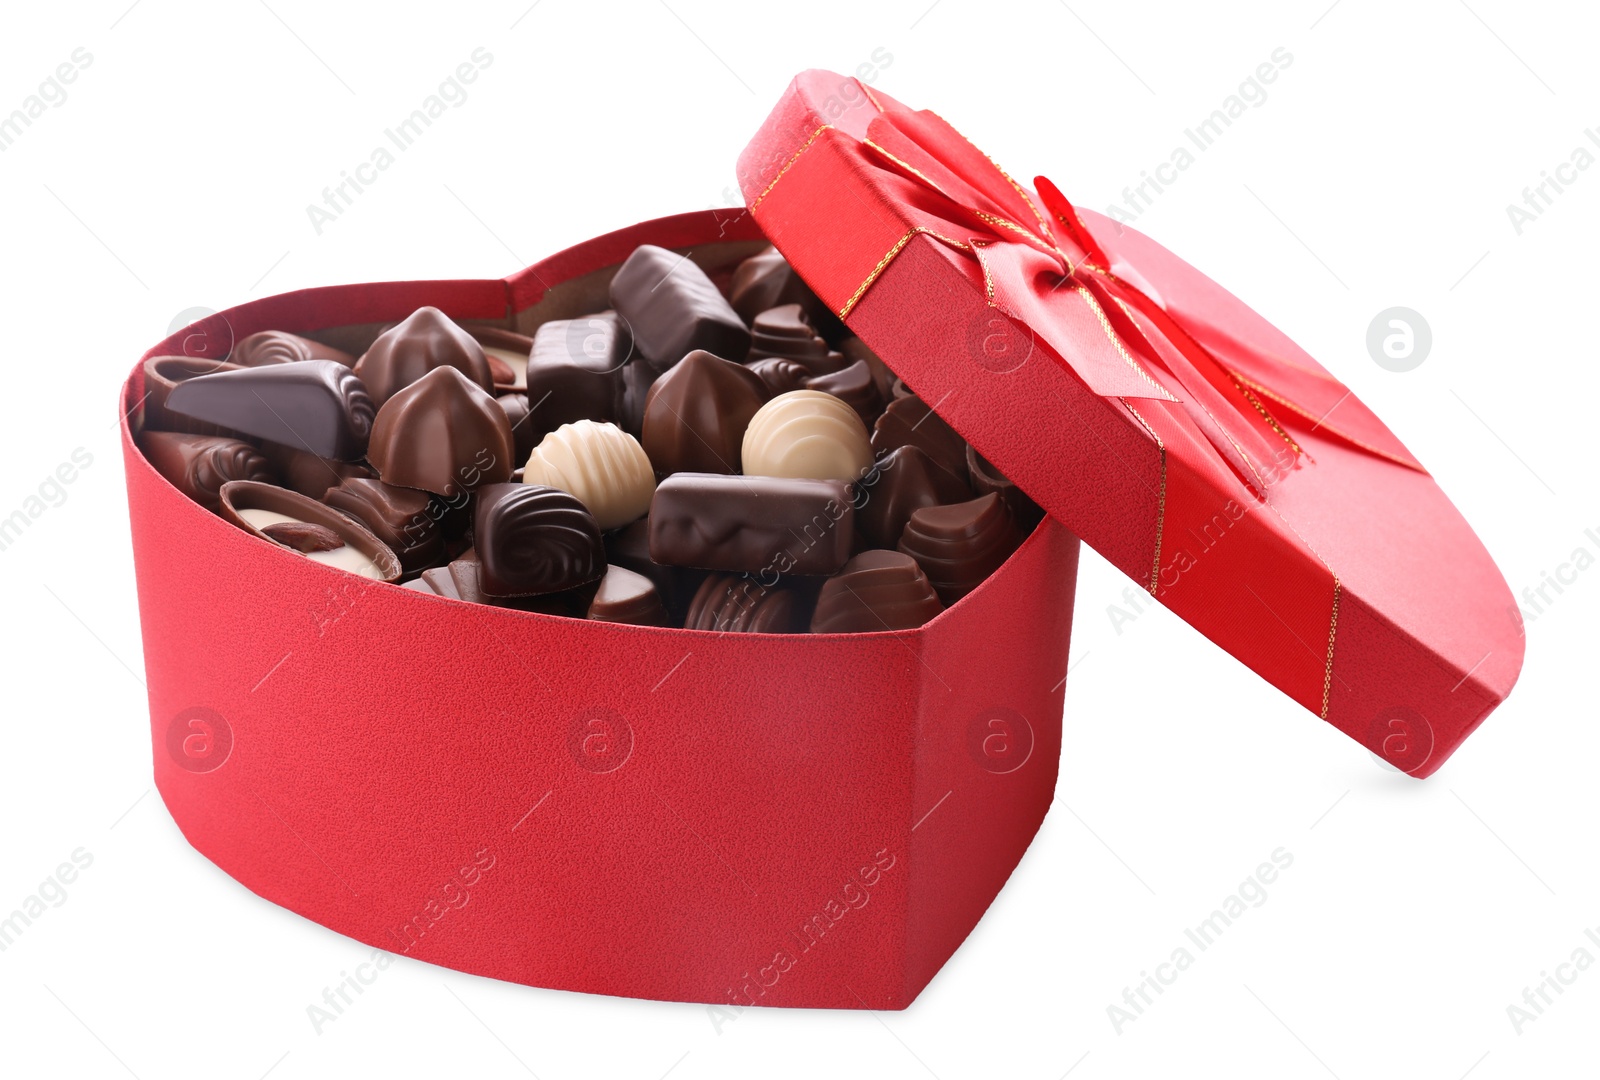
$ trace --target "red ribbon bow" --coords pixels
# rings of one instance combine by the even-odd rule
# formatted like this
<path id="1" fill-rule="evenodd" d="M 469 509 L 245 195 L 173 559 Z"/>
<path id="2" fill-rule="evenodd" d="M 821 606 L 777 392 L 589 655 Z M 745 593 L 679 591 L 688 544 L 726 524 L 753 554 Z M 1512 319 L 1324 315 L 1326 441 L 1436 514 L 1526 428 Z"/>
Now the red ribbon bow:
<path id="1" fill-rule="evenodd" d="M 1034 181 L 1043 210 L 999 167 L 939 117 L 885 101 L 860 145 L 867 162 L 914 182 L 906 200 L 914 230 L 970 254 L 981 266 L 989 304 L 1024 326 L 1094 392 L 1104 397 L 1161 399 L 1179 405 L 1219 455 L 1258 499 L 1305 455 L 1273 412 L 1291 412 L 1364 452 L 1419 471 L 1423 468 L 1385 427 L 1345 386 L 1322 370 L 1266 354 L 1206 319 L 1204 311 L 1177 311 L 1164 304 L 1130 266 L 1116 265 L 1057 187 L 1043 176 Z M 842 309 L 846 315 L 887 263 L 887 259 Z"/>

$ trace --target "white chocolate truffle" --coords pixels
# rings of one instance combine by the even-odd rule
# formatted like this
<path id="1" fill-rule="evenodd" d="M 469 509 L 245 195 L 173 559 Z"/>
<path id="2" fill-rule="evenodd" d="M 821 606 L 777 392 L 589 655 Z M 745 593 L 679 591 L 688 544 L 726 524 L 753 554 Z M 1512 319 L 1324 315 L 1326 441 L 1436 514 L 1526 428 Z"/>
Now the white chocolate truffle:
<path id="1" fill-rule="evenodd" d="M 746 430 L 741 448 L 744 474 L 853 482 L 859 480 L 873 462 L 870 438 L 862 419 L 851 406 L 831 394 L 810 390 L 798 390 L 779 395 L 765 404 L 752 418 Z"/>
<path id="2" fill-rule="evenodd" d="M 544 436 L 524 467 L 523 482 L 560 489 L 580 499 L 603 531 L 631 523 L 647 512 L 656 486 L 652 464 L 639 442 L 616 425 L 584 419 L 563 425 Z"/>

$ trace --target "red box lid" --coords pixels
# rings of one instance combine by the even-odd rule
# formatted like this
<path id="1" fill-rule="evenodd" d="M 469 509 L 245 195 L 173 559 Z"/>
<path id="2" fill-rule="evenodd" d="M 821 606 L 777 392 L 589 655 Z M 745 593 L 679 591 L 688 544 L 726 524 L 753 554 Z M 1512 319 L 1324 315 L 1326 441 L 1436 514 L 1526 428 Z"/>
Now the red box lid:
<path id="1" fill-rule="evenodd" d="M 796 78 L 739 160 L 740 187 L 758 223 L 803 279 L 922 399 L 1041 506 L 1187 621 L 1308 709 L 1415 777 L 1430 775 L 1509 692 L 1521 668 L 1524 641 L 1512 594 L 1482 544 L 1427 471 L 1375 415 L 1315 360 L 1233 295 L 1147 237 L 1093 212 L 1076 210 L 1046 178 L 1021 186 L 943 120 L 830 71 L 809 71 Z"/>

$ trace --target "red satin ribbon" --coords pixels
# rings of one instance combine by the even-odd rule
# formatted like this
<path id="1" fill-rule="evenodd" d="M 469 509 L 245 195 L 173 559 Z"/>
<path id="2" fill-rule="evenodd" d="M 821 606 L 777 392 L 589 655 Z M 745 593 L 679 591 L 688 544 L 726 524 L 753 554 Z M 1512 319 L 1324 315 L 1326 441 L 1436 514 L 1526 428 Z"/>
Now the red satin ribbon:
<path id="1" fill-rule="evenodd" d="M 1114 274 L 1111 259 L 1058 188 L 1043 176 L 1034 180 L 1044 214 L 1022 188 L 938 116 L 885 101 L 860 147 L 867 164 L 894 172 L 915 184 L 907 201 L 916 229 L 972 255 L 982 267 L 990 303 L 1044 339 L 1060 362 L 1102 397 L 1156 397 L 1178 404 L 1224 462 L 1259 500 L 1284 472 L 1300 466 L 1304 453 L 1274 414 L 1291 413 L 1364 452 L 1422 472 L 1422 466 L 1344 386 L 1324 372 L 1274 357 L 1243 343 L 1195 312 L 1175 312 L 1135 281 L 1131 267 Z M 1328 423 L 1328 414 L 1342 407 L 1338 423 Z"/>

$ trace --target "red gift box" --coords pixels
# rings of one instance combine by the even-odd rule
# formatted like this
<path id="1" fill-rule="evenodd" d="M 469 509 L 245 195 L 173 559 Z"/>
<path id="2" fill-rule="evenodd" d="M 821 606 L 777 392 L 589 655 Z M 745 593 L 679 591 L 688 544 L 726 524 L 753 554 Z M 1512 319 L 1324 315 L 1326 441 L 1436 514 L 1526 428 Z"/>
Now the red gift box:
<path id="1" fill-rule="evenodd" d="M 122 430 L 159 792 L 188 841 L 257 894 L 373 946 L 477 974 L 551 988 L 707 1003 L 889 1009 L 906 1007 L 971 930 L 1021 857 L 1053 799 L 1078 541 L 1049 519 L 977 590 L 921 629 L 867 635 L 758 635 L 631 627 L 474 605 L 354 577 L 248 534 L 190 501 L 151 468 L 132 441 L 137 421 Z M 381 327 L 428 303 L 469 324 L 518 329 L 603 308 L 610 274 L 642 242 L 686 250 L 717 279 L 764 244 L 751 218 L 706 211 L 647 223 L 581 244 L 506 280 L 355 285 L 295 292 L 229 309 L 150 350 L 221 356 L 242 336 L 266 328 L 306 333 L 359 353 Z M 125 385 L 124 408 L 135 416 L 144 392 L 139 369 Z"/>
<path id="2" fill-rule="evenodd" d="M 237 529 L 187 499 L 151 468 L 133 444 L 145 388 L 138 368 L 125 385 L 123 436 L 159 791 L 189 842 L 256 893 L 362 942 L 465 971 L 552 988 L 723 1004 L 895 1008 L 909 1004 L 976 923 L 1024 852 L 1053 797 L 1079 534 L 1182 616 L 1292 697 L 1415 776 L 1430 774 L 1512 687 L 1523 651 L 1510 594 L 1483 548 L 1419 463 L 1345 387 L 1240 301 L 1142 235 L 1072 206 L 1045 180 L 1029 193 L 940 121 L 827 72 L 799 77 L 740 161 L 751 214 L 709 211 L 650 222 L 578 245 L 503 281 L 407 282 L 307 290 L 244 305 L 204 320 L 149 352 L 224 359 L 235 340 L 260 329 L 295 330 L 357 354 L 389 323 L 428 303 L 467 325 L 521 331 L 604 308 L 610 274 L 642 242 L 683 250 L 720 282 L 769 235 L 815 291 L 925 400 L 1052 515 L 980 589 L 919 630 L 870 635 L 745 635 L 611 625 L 460 603 L 342 574 Z"/>
<path id="3" fill-rule="evenodd" d="M 740 183 L 759 224 L 816 293 L 958 432 L 1047 511 L 1192 625 L 1315 714 L 1417 778 L 1431 774 L 1508 694 L 1521 668 L 1524 643 L 1513 597 L 1481 543 L 1427 472 L 1372 412 L 1310 356 L 1226 290 L 1137 231 L 1075 207 L 1042 176 L 1028 192 L 943 120 L 827 71 L 798 76 L 740 160 Z"/>

